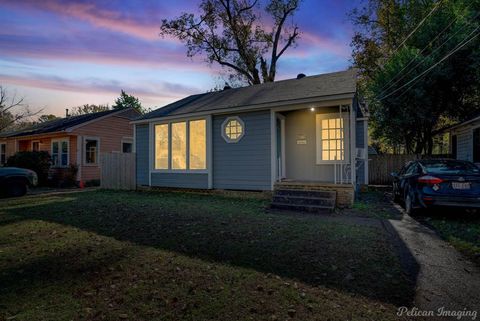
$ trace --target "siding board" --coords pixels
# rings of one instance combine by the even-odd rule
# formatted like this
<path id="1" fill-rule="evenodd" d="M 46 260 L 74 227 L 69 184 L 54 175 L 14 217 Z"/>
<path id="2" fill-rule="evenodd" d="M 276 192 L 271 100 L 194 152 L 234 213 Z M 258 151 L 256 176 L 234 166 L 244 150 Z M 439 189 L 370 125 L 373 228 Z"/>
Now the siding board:
<path id="1" fill-rule="evenodd" d="M 152 186 L 166 187 L 183 188 L 189 188 L 208 189 L 208 174 L 204 173 L 157 173 L 153 172 L 152 175 L 151 182 Z"/>
<path id="2" fill-rule="evenodd" d="M 149 125 L 136 125 L 136 172 L 137 185 L 149 185 L 149 159 Z"/>
<path id="3" fill-rule="evenodd" d="M 271 160 L 270 156 L 271 150 L 270 115 L 270 111 L 265 111 L 216 116 L 213 117 L 213 187 L 217 189 L 258 190 L 271 190 Z M 221 126 L 225 119 L 232 116 L 237 116 L 241 118 L 245 125 L 245 134 L 239 142 L 235 143 L 226 143 L 221 134 Z"/>

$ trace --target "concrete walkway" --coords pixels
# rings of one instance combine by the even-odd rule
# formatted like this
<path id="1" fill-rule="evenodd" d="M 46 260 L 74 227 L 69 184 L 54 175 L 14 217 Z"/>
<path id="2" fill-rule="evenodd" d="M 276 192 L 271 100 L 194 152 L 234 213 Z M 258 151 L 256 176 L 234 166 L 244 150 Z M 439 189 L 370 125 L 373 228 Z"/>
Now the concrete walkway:
<path id="1" fill-rule="evenodd" d="M 438 309 L 444 307 L 445 310 L 458 311 L 468 310 L 477 312 L 476 320 L 480 320 L 480 268 L 465 258 L 451 246 L 440 238 L 430 229 L 421 224 L 405 213 L 402 220 L 388 220 L 418 265 L 418 270 L 416 286 L 415 307 L 421 310 L 432 310 L 437 314 Z M 438 317 L 427 318 L 431 320 L 458 320 L 458 318 Z M 465 316 L 459 320 L 471 320 L 472 317 Z"/>

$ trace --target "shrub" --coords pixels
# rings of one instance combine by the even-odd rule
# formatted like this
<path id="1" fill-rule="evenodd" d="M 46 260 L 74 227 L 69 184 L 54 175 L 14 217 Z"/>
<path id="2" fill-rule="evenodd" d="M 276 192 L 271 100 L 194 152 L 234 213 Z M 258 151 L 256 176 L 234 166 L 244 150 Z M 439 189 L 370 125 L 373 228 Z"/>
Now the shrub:
<path id="1" fill-rule="evenodd" d="M 66 170 L 63 179 L 63 183 L 62 181 L 61 187 L 71 187 L 76 185 L 76 181 L 78 170 L 78 166 L 74 164 L 70 164 L 68 168 Z"/>
<path id="2" fill-rule="evenodd" d="M 48 178 L 48 174 L 51 164 L 51 158 L 48 152 L 44 151 L 24 151 L 22 152 L 18 152 L 14 155 L 8 158 L 6 166 L 12 167 L 16 167 L 29 169 L 35 171 L 38 176 L 39 181 L 39 185 L 46 185 Z"/>

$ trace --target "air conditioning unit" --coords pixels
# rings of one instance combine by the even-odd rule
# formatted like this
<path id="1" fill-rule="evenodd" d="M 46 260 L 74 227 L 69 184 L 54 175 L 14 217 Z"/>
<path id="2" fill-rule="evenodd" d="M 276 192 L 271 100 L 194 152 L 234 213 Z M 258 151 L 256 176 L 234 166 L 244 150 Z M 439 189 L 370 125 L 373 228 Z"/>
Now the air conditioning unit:
<path id="1" fill-rule="evenodd" d="M 356 148 L 356 158 L 359 159 L 365 159 L 366 157 L 366 148 Z"/>

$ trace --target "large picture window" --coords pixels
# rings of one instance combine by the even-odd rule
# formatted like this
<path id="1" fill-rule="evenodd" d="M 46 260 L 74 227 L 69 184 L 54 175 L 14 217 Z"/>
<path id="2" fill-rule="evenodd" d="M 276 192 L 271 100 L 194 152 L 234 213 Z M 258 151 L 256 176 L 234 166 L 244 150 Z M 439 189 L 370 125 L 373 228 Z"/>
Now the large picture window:
<path id="1" fill-rule="evenodd" d="M 67 167 L 69 159 L 68 160 L 69 147 L 69 143 L 68 139 L 64 139 L 60 140 L 52 140 L 51 151 L 52 163 L 53 167 Z"/>
<path id="2" fill-rule="evenodd" d="M 155 133 L 155 169 L 160 170 L 206 170 L 206 119 L 196 120 L 155 125 L 154 131 Z"/>
<path id="3" fill-rule="evenodd" d="M 317 163 L 326 162 L 337 162 L 335 161 L 343 162 L 345 159 L 345 120 L 337 115 L 328 115 L 316 114 L 317 138 Z"/>

